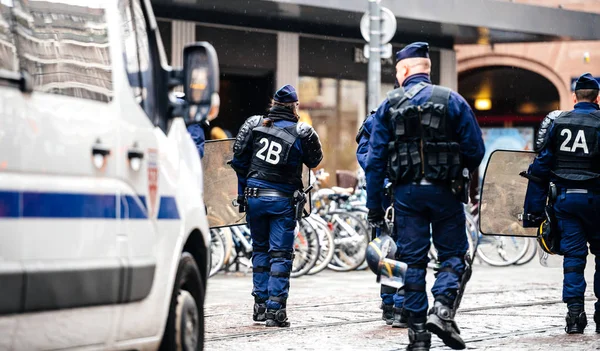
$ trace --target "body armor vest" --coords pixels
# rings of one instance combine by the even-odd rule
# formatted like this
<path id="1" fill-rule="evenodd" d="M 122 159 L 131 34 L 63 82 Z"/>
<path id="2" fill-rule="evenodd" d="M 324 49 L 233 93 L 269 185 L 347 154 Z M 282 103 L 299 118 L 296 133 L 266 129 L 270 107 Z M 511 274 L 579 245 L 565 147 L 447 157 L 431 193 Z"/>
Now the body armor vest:
<path id="1" fill-rule="evenodd" d="M 452 180 L 460 178 L 462 169 L 459 145 L 456 141 L 455 132 L 451 126 L 447 114 L 449 97 L 451 90 L 434 85 L 430 99 L 422 105 L 413 105 L 408 102 L 428 84 L 420 83 L 402 95 L 392 91 L 389 95 L 390 107 L 388 112 L 391 128 L 394 132 L 394 139 L 389 145 L 389 165 L 388 169 L 390 177 L 396 184 L 404 184 L 425 179 L 435 182 Z"/>
<path id="2" fill-rule="evenodd" d="M 280 128 L 275 126 L 266 127 L 260 125 L 252 130 L 253 146 L 253 153 L 248 174 L 248 178 L 255 178 L 271 182 L 297 185 L 300 189 L 302 186 L 302 164 L 301 160 L 297 160 L 296 164 L 290 164 L 290 153 L 294 144 L 299 137 L 295 124 L 284 128 Z"/>
<path id="3" fill-rule="evenodd" d="M 585 181 L 600 178 L 600 152 L 598 142 L 598 134 L 600 131 L 600 112 L 596 112 L 589 114 L 585 113 L 567 112 L 562 115 L 554 121 L 555 127 L 553 131 L 553 149 L 555 157 L 555 161 L 552 171 L 559 178 L 574 181 Z"/>

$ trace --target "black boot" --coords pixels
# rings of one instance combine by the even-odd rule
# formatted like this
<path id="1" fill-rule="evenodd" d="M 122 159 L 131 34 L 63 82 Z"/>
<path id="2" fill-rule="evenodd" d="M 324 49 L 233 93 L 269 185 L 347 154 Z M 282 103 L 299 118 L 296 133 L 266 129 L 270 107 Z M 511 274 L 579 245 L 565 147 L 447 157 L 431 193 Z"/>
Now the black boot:
<path id="1" fill-rule="evenodd" d="M 392 326 L 394 328 L 407 328 L 408 326 L 408 315 L 403 308 L 394 307 L 394 316 Z"/>
<path id="2" fill-rule="evenodd" d="M 434 306 L 430 309 L 426 324 L 427 330 L 435 334 L 449 347 L 456 350 L 461 350 L 466 348 L 466 344 L 462 339 L 460 335 L 460 331 L 456 323 L 453 318 L 452 310 L 448 301 L 445 301 L 436 299 Z"/>
<path id="3" fill-rule="evenodd" d="M 596 333 L 600 333 L 600 313 L 599 311 L 595 311 L 594 316 L 594 321 L 596 325 Z"/>
<path id="4" fill-rule="evenodd" d="M 578 305 L 574 306 L 570 306 L 566 318 L 566 323 L 565 332 L 568 334 L 583 334 L 584 330 L 587 325 L 587 317 L 584 310 L 583 305 Z M 596 322 L 596 313 L 594 318 Z"/>
<path id="5" fill-rule="evenodd" d="M 382 309 L 382 318 L 386 323 L 386 325 L 392 325 L 394 318 L 394 309 L 393 305 L 389 305 L 383 304 L 379 307 Z"/>
<path id="6" fill-rule="evenodd" d="M 280 307 L 282 308 L 276 309 L 266 309 L 266 327 L 288 327 L 291 325 L 288 321 L 285 306 Z"/>
<path id="7" fill-rule="evenodd" d="M 406 351 L 429 351 L 431 344 L 431 333 L 427 331 L 425 323 L 415 323 L 411 322 L 408 330 L 409 342 Z"/>
<path id="8" fill-rule="evenodd" d="M 255 300 L 254 306 L 253 309 L 253 320 L 257 322 L 262 322 L 266 321 L 266 302 L 264 301 L 260 302 L 262 301 Z"/>

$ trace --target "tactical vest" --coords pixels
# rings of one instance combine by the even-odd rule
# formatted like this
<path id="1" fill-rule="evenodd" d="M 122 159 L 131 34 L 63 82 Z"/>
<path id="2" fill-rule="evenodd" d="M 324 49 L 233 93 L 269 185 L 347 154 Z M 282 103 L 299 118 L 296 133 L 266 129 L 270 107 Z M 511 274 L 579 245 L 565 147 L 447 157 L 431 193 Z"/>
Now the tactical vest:
<path id="1" fill-rule="evenodd" d="M 302 163 L 299 159 L 295 165 L 289 164 L 291 151 L 295 142 L 299 138 L 295 124 L 284 128 L 280 128 L 273 125 L 269 127 L 260 125 L 252 130 L 253 146 L 253 153 L 248 174 L 248 178 L 254 178 L 272 182 L 296 185 L 300 188 L 302 187 Z"/>
<path id="2" fill-rule="evenodd" d="M 562 179 L 574 181 L 585 181 L 600 178 L 600 155 L 598 135 L 600 131 L 600 112 L 595 112 L 590 114 L 584 113 L 566 112 L 554 121 L 554 128 L 552 138 L 554 142 L 552 145 L 555 157 L 555 161 L 552 170 L 557 177 Z"/>
<path id="3" fill-rule="evenodd" d="M 435 182 L 446 181 L 460 178 L 462 165 L 459 145 L 456 141 L 455 132 L 450 124 L 447 115 L 449 97 L 452 90 L 434 85 L 430 99 L 422 105 L 410 105 L 410 100 L 429 84 L 419 83 L 405 93 L 400 88 L 388 93 L 388 99 L 390 106 L 388 113 L 391 128 L 394 132 L 394 140 L 388 144 L 389 155 L 388 171 L 391 180 L 398 184 L 404 184 L 425 179 Z"/>

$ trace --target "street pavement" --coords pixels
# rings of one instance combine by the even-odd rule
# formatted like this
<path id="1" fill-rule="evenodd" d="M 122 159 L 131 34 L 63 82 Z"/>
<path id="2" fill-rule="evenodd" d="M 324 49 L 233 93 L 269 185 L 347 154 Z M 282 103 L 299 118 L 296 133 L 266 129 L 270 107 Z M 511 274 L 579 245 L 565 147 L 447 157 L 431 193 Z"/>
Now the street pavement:
<path id="1" fill-rule="evenodd" d="M 251 273 L 220 273 L 209 280 L 205 311 L 206 334 L 205 350 L 404 350 L 408 342 L 407 329 L 392 329 L 381 320 L 379 287 L 375 280 L 375 275 L 368 270 L 342 273 L 327 270 L 314 276 L 306 276 L 291 280 L 291 292 L 288 302 L 288 317 L 291 323 L 290 328 L 268 328 L 252 321 Z M 588 316 L 588 326 L 584 335 L 568 335 L 564 333 L 566 306 L 561 302 L 562 268 L 546 268 L 541 266 L 536 259 L 525 266 L 493 267 L 480 263 L 474 266 L 474 273 L 456 318 L 468 350 L 558 350 L 565 351 L 600 350 L 600 334 L 595 334 L 593 285 L 594 263 L 592 255 L 587 263 L 586 276 L 588 287 L 586 293 L 586 309 Z M 433 335 L 432 350 L 451 350 Z M 427 278 L 428 289 L 434 280 L 433 272 L 429 270 Z"/>

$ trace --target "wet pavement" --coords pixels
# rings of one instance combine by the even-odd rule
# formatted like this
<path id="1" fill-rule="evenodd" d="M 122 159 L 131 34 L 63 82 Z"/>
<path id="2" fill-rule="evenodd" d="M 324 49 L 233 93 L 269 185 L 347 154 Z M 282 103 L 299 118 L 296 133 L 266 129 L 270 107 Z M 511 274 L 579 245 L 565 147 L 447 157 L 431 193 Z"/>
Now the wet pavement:
<path id="1" fill-rule="evenodd" d="M 205 350 L 404 350 L 408 341 L 406 329 L 392 329 L 381 320 L 379 288 L 370 270 L 340 273 L 327 270 L 314 276 L 306 276 L 291 280 L 291 295 L 288 301 L 288 316 L 291 323 L 291 328 L 266 328 L 261 324 L 252 321 L 251 274 L 219 274 L 209 280 L 208 293 L 205 307 L 206 325 Z M 594 264 L 593 259 L 588 260 L 586 275 L 588 286 L 586 293 L 586 308 L 589 323 L 584 335 L 568 335 L 564 333 L 566 307 L 561 301 L 562 268 L 542 268 L 536 260 L 524 266 L 493 267 L 476 263 L 473 277 L 469 283 L 466 294 L 456 318 L 469 350 L 549 350 L 553 348 L 563 351 L 600 350 L 600 334 L 596 334 L 593 319 L 594 303 L 592 282 Z M 431 350 L 451 350 L 434 336 Z M 429 271 L 427 278 L 429 288 L 434 280 L 433 272 Z"/>

